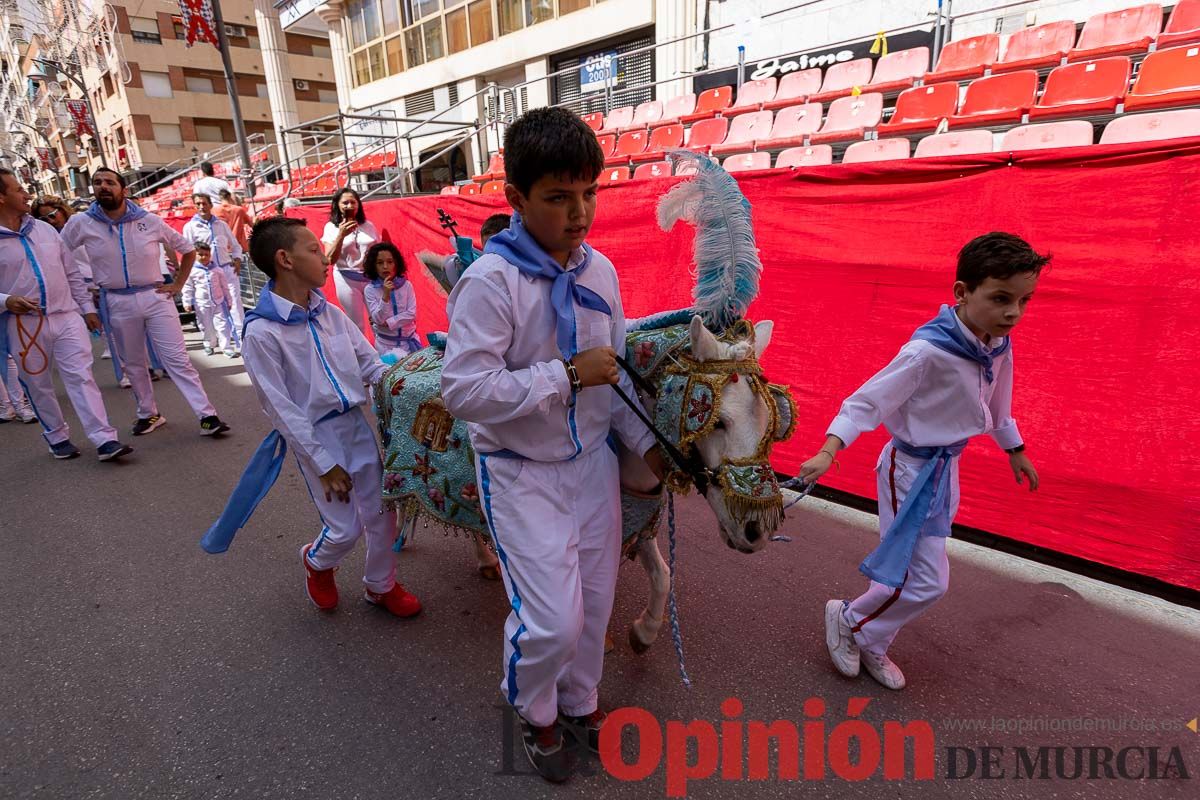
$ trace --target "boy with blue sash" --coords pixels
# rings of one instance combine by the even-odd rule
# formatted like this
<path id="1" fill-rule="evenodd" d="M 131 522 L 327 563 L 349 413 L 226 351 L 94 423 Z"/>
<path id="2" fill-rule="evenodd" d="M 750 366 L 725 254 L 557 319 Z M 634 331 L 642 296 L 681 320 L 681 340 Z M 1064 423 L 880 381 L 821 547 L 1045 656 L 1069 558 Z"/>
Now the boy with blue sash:
<path id="1" fill-rule="evenodd" d="M 319 239 L 300 220 L 277 217 L 257 222 L 249 241 L 252 261 L 270 280 L 261 293 L 257 306 L 247 313 L 243 337 L 244 365 L 266 414 L 275 427 L 249 463 L 219 521 L 208 531 L 201 545 L 209 552 L 223 552 L 277 478 L 288 447 L 292 449 L 323 526 L 316 539 L 300 548 L 308 597 L 320 610 L 333 611 L 339 601 L 334 572 L 364 532 L 367 540 L 364 600 L 401 617 L 412 617 L 422 610 L 419 601 L 395 581 L 395 557 L 391 549 L 397 532 L 395 512 L 382 508 L 382 465 L 373 427 L 362 414 L 369 397 L 365 385 L 377 383 L 387 368 L 365 337 L 340 309 L 328 303 L 318 289 L 325 284 L 329 266 Z"/>
<path id="2" fill-rule="evenodd" d="M 606 630 L 612 607 L 621 540 L 618 457 L 607 441 L 611 430 L 631 452 L 645 455 L 655 443 L 652 435 L 607 385 L 619 383 L 616 353 L 624 350 L 625 321 L 615 268 L 584 241 L 594 218 L 604 156 L 592 131 L 575 115 L 561 108 L 541 108 L 526 113 L 507 129 L 505 138 L 506 198 L 514 210 L 510 226 L 487 241 L 483 255 L 461 275 L 448 301 L 449 325 L 442 380 L 445 409 L 468 423 L 484 514 L 498 555 L 511 610 L 505 625 L 501 691 L 520 716 L 525 752 L 543 779 L 560 783 L 572 774 L 563 729 L 594 751 L 605 716 L 598 703 Z M 661 475 L 656 450 L 647 461 Z M 626 393 L 634 390 L 623 377 Z"/>
<path id="3" fill-rule="evenodd" d="M 954 287 L 955 307 L 943 305 L 935 319 L 918 329 L 893 361 L 844 401 L 820 451 L 800 467 L 800 478 L 811 484 L 833 465 L 837 451 L 852 444 L 858 436 L 883 424 L 893 438 L 883 449 L 876 466 L 881 543 L 859 566 L 872 583 L 855 601 L 830 600 L 825 607 L 826 643 L 836 669 L 848 678 L 858 675 L 861 666 L 883 686 L 899 691 L 907 684 L 903 673 L 885 654 L 900 629 L 925 611 L 944 594 L 949 584 L 946 544 L 959 503 L 959 457 L 971 437 L 987 432 L 1008 455 L 1018 485 L 1028 478 L 1030 490 L 1038 488 L 1038 478 L 1011 412 L 1013 379 L 1011 332 L 1023 316 L 1049 256 L 1040 255 L 1025 241 L 1008 233 L 990 233 L 973 239 L 959 253 Z"/>
<path id="4" fill-rule="evenodd" d="M 185 311 L 195 311 L 198 326 L 201 331 L 205 355 L 213 355 L 215 347 L 219 346 L 227 357 L 233 358 L 239 355 L 240 337 L 232 315 L 232 291 L 225 273 L 212 259 L 212 249 L 207 241 L 199 240 L 195 242 L 197 258 L 183 288 L 182 301 Z"/>

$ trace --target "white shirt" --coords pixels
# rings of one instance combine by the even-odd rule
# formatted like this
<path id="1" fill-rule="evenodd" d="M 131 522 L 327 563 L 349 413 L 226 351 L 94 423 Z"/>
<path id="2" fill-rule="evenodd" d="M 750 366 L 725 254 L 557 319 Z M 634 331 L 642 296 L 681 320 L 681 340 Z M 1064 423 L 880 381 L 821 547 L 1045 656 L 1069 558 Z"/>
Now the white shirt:
<path id="1" fill-rule="evenodd" d="M 556 342 L 556 316 L 550 300 L 551 281 L 523 274 L 497 254 L 484 254 L 463 274 L 447 302 L 450 324 L 442 377 L 443 402 L 453 415 L 467 422 L 475 449 L 483 454 L 507 449 L 533 461 L 564 461 L 603 445 L 611 428 L 627 448 L 641 455 L 654 443 L 653 435 L 609 386 L 587 387 L 574 397 Z M 577 351 L 609 345 L 622 355 L 626 328 L 616 272 L 609 260 L 596 251 L 577 284 L 593 290 L 609 304 L 612 315 L 576 306 Z M 582 261 L 582 249 L 574 251 L 566 268 L 575 269 Z M 635 396 L 628 376 L 622 373 L 620 383 L 628 396 Z"/>
<path id="2" fill-rule="evenodd" d="M 322 476 L 339 463 L 320 445 L 313 434 L 314 426 L 328 414 L 368 403 L 368 393 L 363 385 L 378 382 L 386 368 L 377 352 L 343 312 L 328 302 L 322 312 L 312 323 L 286 325 L 264 319 L 254 319 L 246 326 L 242 353 L 246 369 L 256 390 L 263 410 L 291 447 Z M 272 292 L 270 298 L 281 316 L 286 318 L 295 305 Z M 310 309 L 318 302 L 318 295 L 311 294 Z"/>
<path id="3" fill-rule="evenodd" d="M 411 282 L 405 280 L 403 285 L 393 290 L 389 299 L 385 300 L 383 296 L 383 288 L 372 283 L 367 285 L 364 291 L 364 297 L 372 324 L 377 331 L 393 337 L 398 334 L 403 337 L 415 336 L 416 328 L 415 322 L 417 311 L 415 292 Z"/>
<path id="4" fill-rule="evenodd" d="M 377 229 L 369 220 L 358 225 L 354 232 L 347 235 L 343 240 L 338 259 L 333 265 L 338 269 L 356 271 L 361 272 L 366 253 L 369 248 L 380 240 Z M 331 221 L 326 223 L 322 237 L 322 242 L 331 246 L 337 240 L 339 227 Z"/>
<path id="5" fill-rule="evenodd" d="M 190 242 L 203 241 L 208 242 L 213 252 L 213 263 L 222 268 L 231 267 L 234 259 L 241 260 L 244 254 L 232 231 L 224 221 L 212 214 L 207 220 L 197 214 L 183 226 L 182 235 Z"/>
<path id="6" fill-rule="evenodd" d="M 945 351 L 924 340 L 913 340 L 905 344 L 891 363 L 870 379 L 843 403 L 827 432 L 838 437 L 847 447 L 862 433 L 873 430 L 881 424 L 897 439 L 917 447 L 945 446 L 988 432 L 1002 449 L 1010 449 L 1023 443 L 1017 425 L 1011 414 L 1013 378 L 1012 348 L 993 360 L 993 382 L 989 383 L 980 364 Z M 991 352 L 960 320 L 956 320 L 962 330 L 986 352 Z M 1005 340 L 994 340 L 996 348 Z"/>
<path id="7" fill-rule="evenodd" d="M 210 197 L 214 205 L 221 203 L 220 192 L 222 190 L 229 191 L 232 195 L 232 188 L 229 183 L 222 179 L 214 176 L 205 176 L 195 182 L 192 187 L 192 194 L 204 194 Z"/>
<path id="8" fill-rule="evenodd" d="M 27 254 L 20 238 L 5 236 L 0 238 L 0 312 L 11 294 L 26 297 L 43 305 L 44 312 L 48 314 L 63 312 L 90 314 L 96 311 L 84 278 L 72 255 L 53 226 L 39 220 L 33 220 L 28 235 L 28 243 L 36 261 L 36 269 Z M 22 218 L 22 227 L 31 218 L 27 215 Z"/>
<path id="9" fill-rule="evenodd" d="M 193 245 L 158 216 L 150 213 L 139 219 L 119 225 L 110 225 L 95 219 L 85 213 L 77 213 L 69 219 L 61 234 L 65 244 L 79 258 L 86 258 L 91 268 L 94 283 L 101 288 L 119 288 L 159 284 L 163 282 L 161 249 L 163 245 L 177 252 L 186 254 L 194 250 Z"/>
<path id="10" fill-rule="evenodd" d="M 185 307 L 213 307 L 223 303 L 228 307 L 232 307 L 232 293 L 228 287 L 225 272 L 210 262 L 208 269 L 197 261 L 182 289 L 182 301 Z"/>

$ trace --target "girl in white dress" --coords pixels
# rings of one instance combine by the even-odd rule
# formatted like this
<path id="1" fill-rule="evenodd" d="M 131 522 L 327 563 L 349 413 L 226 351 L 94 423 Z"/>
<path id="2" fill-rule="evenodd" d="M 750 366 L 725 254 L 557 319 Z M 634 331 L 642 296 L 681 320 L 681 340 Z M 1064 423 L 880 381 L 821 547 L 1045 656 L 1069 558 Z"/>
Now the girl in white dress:
<path id="1" fill-rule="evenodd" d="M 365 298 L 375 337 L 375 348 L 382 356 L 391 353 L 399 358 L 420 349 L 422 345 L 416 335 L 415 323 L 417 308 L 413 286 L 406 278 L 407 269 L 398 249 L 391 243 L 382 242 L 374 245 L 368 250 L 363 263 L 364 274 L 370 281 L 365 288 Z"/>

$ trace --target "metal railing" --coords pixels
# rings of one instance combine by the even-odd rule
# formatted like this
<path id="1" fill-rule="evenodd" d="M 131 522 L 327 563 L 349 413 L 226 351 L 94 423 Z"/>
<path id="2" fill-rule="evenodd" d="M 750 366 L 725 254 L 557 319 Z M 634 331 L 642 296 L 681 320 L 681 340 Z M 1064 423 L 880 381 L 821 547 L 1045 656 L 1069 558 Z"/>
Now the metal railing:
<path id="1" fill-rule="evenodd" d="M 199 153 L 195 156 L 184 156 L 160 167 L 150 174 L 130 183 L 126 191 L 134 197 L 144 196 L 165 185 L 169 185 L 192 170 L 197 168 L 199 161 L 219 161 L 228 160 L 237 156 L 239 146 L 237 142 L 224 145 L 215 150 Z M 252 156 L 257 156 L 272 147 L 266 143 L 264 133 L 255 133 L 246 137 L 251 146 Z M 164 170 L 171 170 L 167 175 L 148 183 L 149 180 Z"/>

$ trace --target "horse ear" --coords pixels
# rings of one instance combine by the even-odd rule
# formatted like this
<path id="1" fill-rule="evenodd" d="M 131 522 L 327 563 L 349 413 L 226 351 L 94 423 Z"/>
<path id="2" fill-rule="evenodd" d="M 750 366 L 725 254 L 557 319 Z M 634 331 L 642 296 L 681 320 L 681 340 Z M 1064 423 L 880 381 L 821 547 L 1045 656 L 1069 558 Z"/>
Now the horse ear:
<path id="1" fill-rule="evenodd" d="M 719 344 L 716 338 L 705 326 L 701 317 L 697 315 L 692 317 L 689 330 L 690 336 L 692 355 L 695 360 L 702 362 L 719 359 Z"/>
<path id="2" fill-rule="evenodd" d="M 765 320 L 755 324 L 754 328 L 755 334 L 755 352 L 756 358 L 760 358 L 770 342 L 773 331 L 773 321 Z"/>

